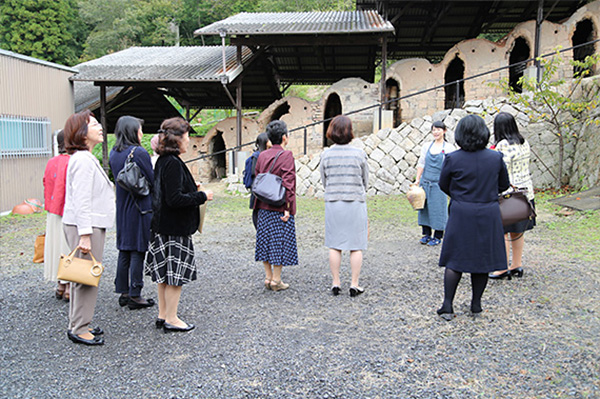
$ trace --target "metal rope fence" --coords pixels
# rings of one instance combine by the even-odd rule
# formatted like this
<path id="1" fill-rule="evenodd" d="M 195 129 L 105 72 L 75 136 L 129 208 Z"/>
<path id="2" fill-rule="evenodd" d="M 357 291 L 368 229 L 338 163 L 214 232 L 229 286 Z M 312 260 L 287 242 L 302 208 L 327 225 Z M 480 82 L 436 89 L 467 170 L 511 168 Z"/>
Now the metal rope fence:
<path id="1" fill-rule="evenodd" d="M 380 102 L 355 110 L 344 113 L 346 116 L 366 111 L 372 109 L 379 108 L 379 126 L 382 126 L 382 112 L 384 107 L 388 104 L 445 88 L 449 86 L 455 86 L 457 91 L 456 99 L 458 94 L 460 83 L 495 73 L 515 67 L 524 66 L 531 61 L 535 62 L 537 58 L 529 58 L 529 59 L 501 67 L 460 79 L 447 83 L 394 98 L 384 102 Z M 248 146 L 253 145 L 256 141 L 252 141 L 209 154 L 205 154 L 184 162 L 188 163 L 238 150 Z M 307 154 L 307 129 L 313 126 L 326 123 L 332 120 L 336 116 L 325 119 L 298 127 L 289 130 L 289 133 L 302 130 L 304 135 L 304 154 Z M 600 42 L 600 38 L 599 39 L 573 46 L 550 53 L 545 54 L 540 56 L 540 58 L 546 58 L 554 56 L 558 53 L 562 53 Z"/>

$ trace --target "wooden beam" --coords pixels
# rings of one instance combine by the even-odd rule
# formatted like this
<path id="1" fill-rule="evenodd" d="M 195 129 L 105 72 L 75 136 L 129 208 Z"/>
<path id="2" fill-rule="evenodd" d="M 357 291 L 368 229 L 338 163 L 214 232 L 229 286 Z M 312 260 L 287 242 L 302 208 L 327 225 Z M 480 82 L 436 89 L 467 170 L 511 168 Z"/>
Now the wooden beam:
<path id="1" fill-rule="evenodd" d="M 337 35 L 305 35 L 301 36 L 293 35 L 285 35 L 271 36 L 265 35 L 250 37 L 232 37 L 230 40 L 232 45 L 257 46 L 264 45 L 288 47 L 310 47 L 324 45 L 340 45 L 344 46 L 365 45 L 378 45 L 378 40 L 379 36 L 374 34 L 357 35 L 345 34 Z"/>

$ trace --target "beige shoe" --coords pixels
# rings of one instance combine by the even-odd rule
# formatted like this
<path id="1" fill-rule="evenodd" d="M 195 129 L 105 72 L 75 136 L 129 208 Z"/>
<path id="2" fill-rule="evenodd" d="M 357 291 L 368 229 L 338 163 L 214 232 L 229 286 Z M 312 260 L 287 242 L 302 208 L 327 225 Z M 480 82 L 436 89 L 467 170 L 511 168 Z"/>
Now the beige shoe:
<path id="1" fill-rule="evenodd" d="M 271 290 L 275 291 L 284 290 L 288 288 L 289 288 L 289 284 L 284 283 L 280 280 L 281 281 L 272 280 L 270 284 L 270 286 Z"/>
<path id="2" fill-rule="evenodd" d="M 271 280 L 267 279 L 265 279 L 264 284 L 266 289 L 269 290 L 271 289 L 270 282 L 271 284 Z"/>

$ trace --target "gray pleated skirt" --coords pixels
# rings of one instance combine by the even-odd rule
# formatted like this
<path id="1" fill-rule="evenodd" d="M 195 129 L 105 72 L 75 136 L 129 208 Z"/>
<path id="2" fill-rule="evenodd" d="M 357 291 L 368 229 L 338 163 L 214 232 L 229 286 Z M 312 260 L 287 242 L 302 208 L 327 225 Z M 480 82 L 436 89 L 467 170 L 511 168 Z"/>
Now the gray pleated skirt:
<path id="1" fill-rule="evenodd" d="M 343 250 L 367 250 L 368 220 L 366 202 L 352 201 L 325 201 L 325 246 L 332 249 Z"/>

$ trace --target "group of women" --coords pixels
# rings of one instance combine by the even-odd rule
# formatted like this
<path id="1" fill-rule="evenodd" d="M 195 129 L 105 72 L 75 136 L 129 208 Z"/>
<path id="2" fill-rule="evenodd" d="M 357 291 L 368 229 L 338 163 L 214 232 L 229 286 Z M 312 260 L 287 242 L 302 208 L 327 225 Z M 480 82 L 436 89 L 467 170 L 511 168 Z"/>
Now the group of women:
<path id="1" fill-rule="evenodd" d="M 177 311 L 182 285 L 196 279 L 196 266 L 191 236 L 199 225 L 199 205 L 214 197 L 211 190 L 201 191 L 179 155 L 186 152 L 189 142 L 190 125 L 181 118 L 172 118 L 164 121 L 159 132 L 157 147 L 158 159 L 153 170 L 149 154 L 141 146 L 143 120 L 124 115 L 117 122 L 115 130 L 116 142 L 110 156 L 110 165 L 113 175 L 117 176 L 128 160 L 136 163 L 152 189 L 148 196 L 137 196 L 119 186 L 115 187 L 92 152 L 93 148 L 104 140 L 102 126 L 89 110 L 69 116 L 62 133 L 67 156 L 53 158 L 48 164 L 44 179 L 46 206 L 48 210 L 47 224 L 50 235 L 46 248 L 46 277 L 55 281 L 59 254 L 76 250 L 76 256 L 89 259 L 91 254 L 101 263 L 103 258 L 106 229 L 112 227 L 116 213 L 118 261 L 115 282 L 115 291 L 120 294 L 118 304 L 134 309 L 146 308 L 154 305 L 154 300 L 141 297 L 144 273 L 158 284 L 158 316 L 155 326 L 166 331 L 191 331 L 195 326 L 179 319 Z M 68 291 L 70 298 L 68 337 L 72 342 L 88 345 L 102 345 L 104 331 L 98 327 L 92 328 L 91 324 L 97 299 L 98 288 L 82 284 L 59 282 L 55 296 L 63 298 Z M 66 247 L 59 247 L 63 236 L 66 240 Z"/>
<path id="2" fill-rule="evenodd" d="M 497 115 L 494 121 L 495 145 L 487 149 L 490 133 L 482 118 L 471 114 L 459 121 L 455 131 L 455 140 L 460 149 L 456 149 L 444 140 L 446 128 L 442 122 L 434 122 L 432 130 L 434 142 L 424 144 L 418 165 L 417 180 L 426 193 L 426 205 L 419 213 L 418 223 L 422 226 L 423 235 L 419 243 L 431 246 L 440 244 L 444 235 L 439 265 L 445 267 L 444 280 L 444 301 L 437 313 L 446 320 L 454 318 L 453 301 L 456 290 L 463 273 L 471 273 L 472 291 L 471 312 L 476 315 L 482 311 L 481 299 L 489 278 L 498 279 L 522 276 L 523 233 L 535 227 L 535 217 L 506 227 L 502 225 L 497 195 L 506 191 L 510 186 L 527 188 L 528 198 L 534 207 L 534 192 L 529 170 L 530 146 L 519 132 L 514 117 L 510 114 L 502 112 Z M 512 247 L 512 263 L 508 261 Z M 448 206 L 447 195 L 451 199 Z"/>
<path id="3" fill-rule="evenodd" d="M 135 162 L 152 188 L 148 196 L 139 197 L 119 186 L 115 188 L 91 150 L 104 139 L 101 125 L 88 110 L 70 116 L 63 131 L 66 154 L 49 161 L 44 180 L 48 213 L 48 231 L 52 232 L 47 249 L 47 277 L 56 276 L 57 253 L 78 249 L 79 256 L 89 258 L 91 252 L 100 263 L 103 258 L 106 229 L 112 227 L 116 212 L 118 261 L 115 283 L 120 305 L 135 309 L 153 306 L 155 301 L 141 297 L 144 272 L 158 285 L 158 315 L 155 325 L 166 332 L 192 330 L 195 326 L 178 318 L 178 307 L 182 286 L 197 278 L 192 235 L 199 226 L 199 205 L 213 198 L 212 190 L 201 191 L 180 156 L 188 147 L 190 126 L 183 118 L 171 118 L 163 122 L 153 146 L 158 156 L 153 169 L 149 153 L 141 147 L 143 121 L 130 116 L 121 117 L 115 126 L 116 143 L 110 154 L 110 167 L 115 177 L 129 160 Z M 434 141 L 425 144 L 418 164 L 417 181 L 427 192 L 427 205 L 419 214 L 419 223 L 423 229 L 422 244 L 433 246 L 443 243 L 438 265 L 444 267 L 444 301 L 437 313 L 446 320 L 454 317 L 453 300 L 462 273 L 470 273 L 472 284 L 471 312 L 475 314 L 482 312 L 481 299 L 489 278 L 522 276 L 523 232 L 533 227 L 535 220 L 502 227 L 497 195 L 513 185 L 530 189 L 530 199 L 533 203 L 533 189 L 528 169 L 529 146 L 519 132 L 511 115 L 500 113 L 494 122 L 495 150 L 487 149 L 490 133 L 481 117 L 471 115 L 464 118 L 456 126 L 455 139 L 459 149 L 445 141 L 446 128 L 440 121 L 433 124 Z M 350 119 L 340 114 L 331 121 L 326 135 L 334 144 L 321 154 L 320 168 L 325 204 L 325 246 L 329 248 L 329 262 L 332 278 L 331 293 L 338 296 L 341 291 L 340 270 L 343 251 L 350 251 L 351 281 L 348 292 L 352 298 L 365 292 L 358 282 L 368 239 L 368 222 L 366 200 L 369 173 L 366 152 L 350 145 L 354 136 Z M 256 230 L 255 260 L 264 264 L 266 290 L 281 291 L 290 287 L 282 279 L 283 266 L 298 265 L 295 225 L 296 203 L 296 176 L 293 153 L 287 149 L 288 131 L 284 122 L 276 120 L 267 125 L 266 137 L 259 136 L 256 161 L 246 171 L 252 178 L 264 172 L 280 176 L 285 192 L 284 205 L 273 205 L 256 198 L 251 198 Z M 68 338 L 73 342 L 89 345 L 103 345 L 103 329 L 90 327 L 99 288 L 81 284 L 60 282 L 56 291 L 57 298 L 70 297 Z M 513 250 L 513 263 L 508 263 L 510 244 Z M 61 223 L 66 244 L 61 244 Z"/>

